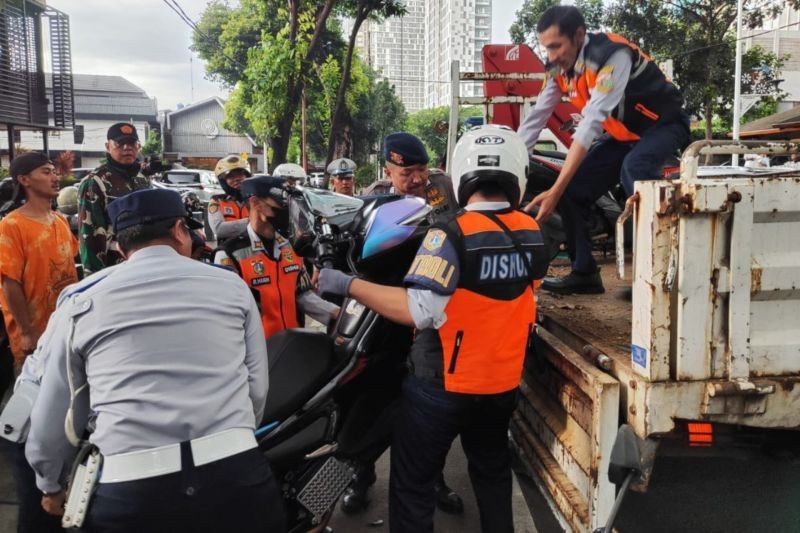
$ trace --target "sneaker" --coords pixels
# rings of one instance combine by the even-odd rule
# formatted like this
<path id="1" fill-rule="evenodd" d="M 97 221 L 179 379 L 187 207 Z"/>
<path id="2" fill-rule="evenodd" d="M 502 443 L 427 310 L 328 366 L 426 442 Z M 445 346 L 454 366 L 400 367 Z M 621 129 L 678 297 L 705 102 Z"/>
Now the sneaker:
<path id="1" fill-rule="evenodd" d="M 605 292 L 599 269 L 595 272 L 590 274 L 583 274 L 573 271 L 569 275 L 562 277 L 547 277 L 542 281 L 541 288 L 547 291 L 560 294 L 600 294 Z"/>

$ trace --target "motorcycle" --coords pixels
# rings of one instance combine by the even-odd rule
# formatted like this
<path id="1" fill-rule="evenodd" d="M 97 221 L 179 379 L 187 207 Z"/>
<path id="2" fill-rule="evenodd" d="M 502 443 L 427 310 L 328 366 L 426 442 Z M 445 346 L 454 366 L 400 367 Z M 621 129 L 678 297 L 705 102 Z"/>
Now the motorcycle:
<path id="1" fill-rule="evenodd" d="M 338 499 L 353 479 L 355 462 L 372 458 L 386 447 L 391 434 L 391 421 L 397 406 L 405 358 L 412 341 L 412 329 L 392 323 L 352 299 L 345 298 L 338 318 L 327 333 L 298 329 L 283 331 L 268 339 L 270 387 L 264 418 L 256 433 L 260 449 L 270 462 L 281 487 L 291 532 L 318 531 L 324 528 Z M 340 195 L 329 191 L 298 186 L 287 192 L 290 240 L 298 256 L 314 257 L 317 266 L 346 268 L 369 280 L 385 284 L 400 284 L 429 226 L 428 216 L 431 210 L 423 200 L 393 196 L 374 197 L 366 200 Z"/>

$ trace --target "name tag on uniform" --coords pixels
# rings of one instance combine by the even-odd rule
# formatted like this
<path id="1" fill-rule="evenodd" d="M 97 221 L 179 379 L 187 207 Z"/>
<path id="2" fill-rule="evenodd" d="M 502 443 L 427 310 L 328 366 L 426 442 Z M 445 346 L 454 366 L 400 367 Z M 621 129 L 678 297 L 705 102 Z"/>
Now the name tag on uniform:
<path id="1" fill-rule="evenodd" d="M 270 284 L 272 279 L 268 276 L 262 276 L 264 277 L 254 278 L 252 281 L 252 285 L 255 287 L 263 285 Z"/>
<path id="2" fill-rule="evenodd" d="M 284 267 L 284 272 L 288 274 L 289 273 L 296 272 L 300 271 L 300 266 L 295 264 Z"/>

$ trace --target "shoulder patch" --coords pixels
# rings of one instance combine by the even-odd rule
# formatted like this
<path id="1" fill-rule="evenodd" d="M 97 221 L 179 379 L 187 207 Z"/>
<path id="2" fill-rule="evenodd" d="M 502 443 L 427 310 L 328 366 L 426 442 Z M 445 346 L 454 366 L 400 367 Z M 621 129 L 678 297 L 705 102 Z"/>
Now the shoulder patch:
<path id="1" fill-rule="evenodd" d="M 601 93 L 609 93 L 614 87 L 612 76 L 614 65 L 606 65 L 600 69 L 597 75 L 595 86 L 595 90 Z"/>
<path id="2" fill-rule="evenodd" d="M 218 203 L 214 202 L 210 202 L 208 206 L 208 213 L 212 214 L 218 212 L 219 208 L 219 207 Z"/>
<path id="3" fill-rule="evenodd" d="M 443 230 L 437 229 L 433 229 L 428 231 L 422 246 L 429 251 L 433 251 L 439 249 L 444 243 L 448 235 Z"/>

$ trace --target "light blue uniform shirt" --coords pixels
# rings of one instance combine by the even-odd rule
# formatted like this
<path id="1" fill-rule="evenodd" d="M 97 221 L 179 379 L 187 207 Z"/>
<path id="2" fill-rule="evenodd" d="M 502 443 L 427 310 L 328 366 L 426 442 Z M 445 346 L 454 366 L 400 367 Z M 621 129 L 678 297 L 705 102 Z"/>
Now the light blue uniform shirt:
<path id="1" fill-rule="evenodd" d="M 259 313 L 249 288 L 234 273 L 183 257 L 169 246 L 150 246 L 134 252 L 126 262 L 99 272 L 66 289 L 37 349 L 36 367 L 44 363 L 44 373 L 32 367 L 27 375 L 41 374 L 41 390 L 32 413 L 26 455 L 36 474 L 39 489 L 48 493 L 61 490 L 59 476 L 76 451 L 65 436 L 64 423 L 70 397 L 67 376 L 67 350 L 71 326 L 74 320 L 71 367 L 76 388 L 88 382 L 88 396 L 85 390 L 76 399 L 74 422 L 76 433 L 82 435 L 90 409 L 96 416 L 96 427 L 90 438 L 105 456 L 131 452 L 177 443 L 234 428 L 255 429 L 263 414 L 268 387 L 267 351 Z"/>
<path id="2" fill-rule="evenodd" d="M 588 149 L 594 141 L 603 131 L 603 123 L 620 104 L 630 77 L 632 62 L 630 50 L 622 49 L 613 53 L 604 65 L 612 68 L 608 84 L 611 89 L 606 92 L 598 91 L 597 88 L 590 89 L 590 98 L 582 111 L 582 116 L 573 135 L 573 141 Z M 517 130 L 529 150 L 533 149 L 541 132 L 556 106 L 560 103 L 563 95 L 554 77 L 548 76 L 546 83 L 538 97 L 533 110 L 527 115 Z M 580 75 L 585 67 L 584 52 L 590 38 L 587 34 L 574 68 L 576 76 Z"/>

